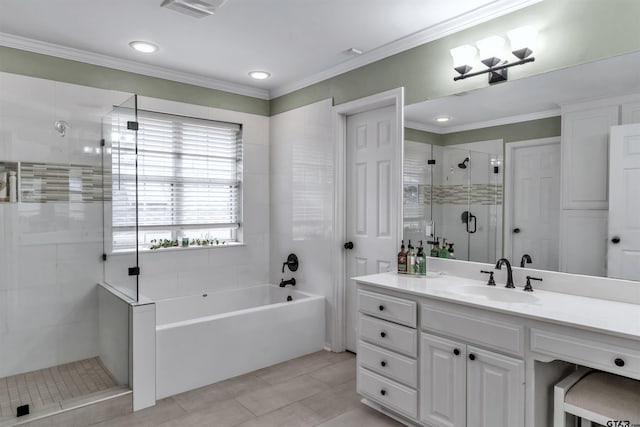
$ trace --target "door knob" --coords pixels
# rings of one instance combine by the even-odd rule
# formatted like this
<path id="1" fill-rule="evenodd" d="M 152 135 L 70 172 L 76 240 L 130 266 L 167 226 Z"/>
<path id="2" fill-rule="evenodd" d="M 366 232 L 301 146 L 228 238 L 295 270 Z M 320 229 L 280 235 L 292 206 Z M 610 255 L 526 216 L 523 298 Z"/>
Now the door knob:
<path id="1" fill-rule="evenodd" d="M 519 228 L 514 228 L 513 231 L 513 233 L 517 234 L 520 233 L 521 229 Z"/>
<path id="2" fill-rule="evenodd" d="M 347 242 L 344 244 L 344 248 L 348 250 L 350 250 L 354 248 L 354 246 L 353 242 Z"/>
<path id="3" fill-rule="evenodd" d="M 621 238 L 618 236 L 614 236 L 611 240 L 611 241 L 613 244 L 617 244 L 621 242 Z"/>

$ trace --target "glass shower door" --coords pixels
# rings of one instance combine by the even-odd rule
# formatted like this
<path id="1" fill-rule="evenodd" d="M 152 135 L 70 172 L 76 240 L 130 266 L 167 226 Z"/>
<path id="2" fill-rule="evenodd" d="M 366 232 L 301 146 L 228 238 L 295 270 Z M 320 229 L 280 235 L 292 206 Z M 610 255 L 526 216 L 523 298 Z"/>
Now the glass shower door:
<path id="1" fill-rule="evenodd" d="M 104 278 L 106 283 L 134 301 L 139 301 L 138 278 L 139 278 L 138 219 L 137 140 L 138 119 L 137 110 L 137 94 L 120 105 L 115 106 L 111 112 L 103 118 L 103 188 L 104 196 L 103 200 L 104 254 Z"/>

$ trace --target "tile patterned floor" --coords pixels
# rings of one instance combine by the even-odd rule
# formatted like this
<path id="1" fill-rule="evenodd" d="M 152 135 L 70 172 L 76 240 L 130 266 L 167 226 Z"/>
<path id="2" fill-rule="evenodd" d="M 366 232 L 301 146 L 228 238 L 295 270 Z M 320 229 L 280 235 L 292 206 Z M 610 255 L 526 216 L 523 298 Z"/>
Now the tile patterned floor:
<path id="1" fill-rule="evenodd" d="M 28 403 L 32 412 L 38 412 L 50 408 L 59 407 L 63 402 L 76 399 L 116 387 L 117 383 L 100 362 L 99 357 L 83 360 L 23 374 L 0 378 L 0 419 L 7 417 L 15 417 L 16 407 Z"/>
<path id="2" fill-rule="evenodd" d="M 295 427 L 318 426 L 322 427 L 359 426 L 375 427 L 400 426 L 397 422 L 363 405 L 356 393 L 356 368 L 355 355 L 348 353 L 333 353 L 322 351 L 208 386 L 159 401 L 155 407 L 122 416 L 93 425 L 103 427 L 138 427 L 142 426 L 175 427 L 197 427 L 201 426 L 224 427 L 238 426 L 245 427 Z"/>

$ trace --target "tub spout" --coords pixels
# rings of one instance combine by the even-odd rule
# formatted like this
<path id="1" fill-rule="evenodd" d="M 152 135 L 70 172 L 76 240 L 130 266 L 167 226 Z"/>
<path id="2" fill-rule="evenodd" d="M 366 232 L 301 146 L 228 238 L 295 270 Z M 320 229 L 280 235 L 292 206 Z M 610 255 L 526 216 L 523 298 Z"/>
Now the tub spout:
<path id="1" fill-rule="evenodd" d="M 295 278 L 290 278 L 292 279 L 288 280 L 281 279 L 279 286 L 284 288 L 285 286 L 289 285 L 294 286 L 296 285 L 296 281 Z"/>

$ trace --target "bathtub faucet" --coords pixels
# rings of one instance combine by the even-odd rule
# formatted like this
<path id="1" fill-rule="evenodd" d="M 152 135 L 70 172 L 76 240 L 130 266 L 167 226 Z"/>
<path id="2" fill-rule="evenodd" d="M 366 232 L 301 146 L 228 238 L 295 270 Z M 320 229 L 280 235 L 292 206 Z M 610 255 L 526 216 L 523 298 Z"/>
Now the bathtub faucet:
<path id="1" fill-rule="evenodd" d="M 284 288 L 285 286 L 289 285 L 294 286 L 296 285 L 296 281 L 295 278 L 290 278 L 292 279 L 288 280 L 281 279 L 279 286 Z"/>

